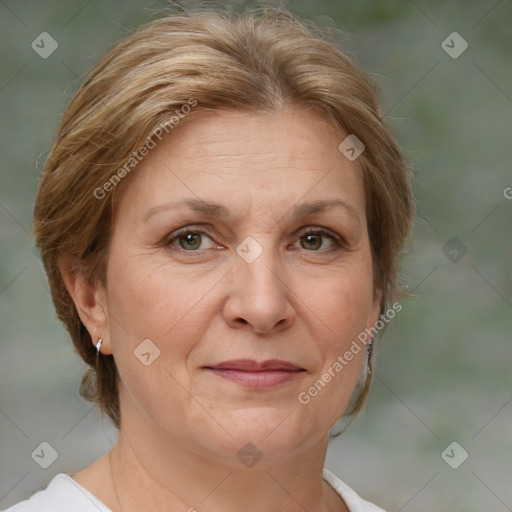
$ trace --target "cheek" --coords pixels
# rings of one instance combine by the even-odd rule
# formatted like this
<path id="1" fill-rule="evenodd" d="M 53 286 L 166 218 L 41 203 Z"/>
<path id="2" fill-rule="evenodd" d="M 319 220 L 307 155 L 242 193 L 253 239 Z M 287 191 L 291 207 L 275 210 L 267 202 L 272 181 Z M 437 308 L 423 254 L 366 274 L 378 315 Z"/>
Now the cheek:
<path id="1" fill-rule="evenodd" d="M 326 340 L 323 347 L 325 353 L 332 356 L 333 352 L 344 350 L 346 345 L 350 345 L 351 341 L 368 326 L 369 318 L 373 302 L 373 288 L 371 268 L 368 264 L 353 265 L 349 268 L 343 268 L 334 276 L 322 282 L 310 282 L 306 280 L 301 286 L 301 294 L 311 310 L 310 316 L 316 316 L 324 327 L 326 337 L 319 337 L 318 341 Z"/>
<path id="2" fill-rule="evenodd" d="M 119 252 L 112 251 L 112 261 L 118 261 L 117 265 L 110 265 L 108 274 L 110 329 L 116 363 L 122 372 L 134 368 L 139 371 L 138 361 L 134 358 L 141 343 L 149 338 L 158 350 L 154 349 L 161 361 L 183 362 L 208 326 L 207 300 L 205 296 L 207 291 L 215 285 L 214 276 L 191 280 L 190 275 L 181 273 L 174 267 L 159 263 L 155 265 L 154 259 L 146 255 L 127 257 L 119 257 Z"/>
<path id="3" fill-rule="evenodd" d="M 201 297 L 205 295 L 203 283 L 182 277 L 170 268 L 150 266 L 146 263 L 151 257 L 118 258 L 119 265 L 110 267 L 108 276 L 109 290 L 109 323 L 114 357 L 121 379 L 120 399 L 124 416 L 129 418 L 135 409 L 143 416 L 149 415 L 148 419 L 161 417 L 163 422 L 168 417 L 176 403 L 187 402 L 187 393 L 183 394 L 182 384 L 187 386 L 186 363 L 188 357 L 207 325 L 207 315 Z M 169 404 L 170 410 L 161 406 L 162 396 L 173 397 Z"/>
<path id="4" fill-rule="evenodd" d="M 366 354 L 366 345 L 358 338 L 369 325 L 369 318 L 373 300 L 372 274 L 368 265 L 364 264 L 345 269 L 327 283 L 318 283 L 314 286 L 309 282 L 308 307 L 314 313 L 309 313 L 310 318 L 318 317 L 315 321 L 317 328 L 314 338 L 317 352 L 321 355 L 321 364 L 303 389 L 300 403 L 314 411 L 314 416 L 331 425 L 337 421 L 347 406 L 360 375 Z M 303 283 L 303 290 L 308 283 Z"/>

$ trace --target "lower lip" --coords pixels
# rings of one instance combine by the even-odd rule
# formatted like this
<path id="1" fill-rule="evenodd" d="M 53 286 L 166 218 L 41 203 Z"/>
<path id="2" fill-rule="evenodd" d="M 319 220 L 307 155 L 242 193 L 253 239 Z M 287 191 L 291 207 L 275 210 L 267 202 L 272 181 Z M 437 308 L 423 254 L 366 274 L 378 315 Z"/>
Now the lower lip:
<path id="1" fill-rule="evenodd" d="M 250 388 L 265 389 L 271 388 L 290 381 L 302 373 L 302 371 L 275 370 L 261 371 L 248 371 L 225 369 L 221 369 L 209 368 L 210 371 L 219 376 Z"/>

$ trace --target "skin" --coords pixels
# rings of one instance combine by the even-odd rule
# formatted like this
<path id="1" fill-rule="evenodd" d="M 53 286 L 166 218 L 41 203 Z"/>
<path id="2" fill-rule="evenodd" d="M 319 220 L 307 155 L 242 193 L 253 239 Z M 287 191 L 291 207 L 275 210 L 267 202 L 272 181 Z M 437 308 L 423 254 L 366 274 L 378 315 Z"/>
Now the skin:
<path id="1" fill-rule="evenodd" d="M 102 338 L 102 354 L 113 354 L 120 374 L 121 429 L 110 459 L 107 455 L 72 477 L 114 511 L 169 510 L 272 512 L 319 512 L 348 510 L 340 498 L 321 477 L 330 431 L 346 408 L 362 368 L 365 351 L 361 350 L 308 405 L 300 404 L 296 396 L 317 381 L 350 346 L 360 332 L 378 320 L 380 295 L 374 288 L 363 183 L 358 161 L 348 161 L 337 147 L 345 137 L 317 113 L 288 109 L 262 114 L 231 112 L 197 115 L 160 142 L 132 172 L 119 193 L 108 260 L 106 286 L 74 274 L 63 264 L 64 281 L 94 342 Z M 203 367 L 239 357 L 258 360 L 277 359 L 289 360 L 305 370 L 286 383 L 268 390 L 249 389 L 211 373 Z M 230 210 L 232 218 L 221 219 L 185 208 L 164 208 L 143 219 L 155 206 L 188 198 L 218 203 Z M 302 203 L 340 198 L 348 207 L 334 207 L 294 218 L 292 208 Z M 134 350 L 147 338 L 159 348 L 161 354 L 147 367 L 134 355 Z M 257 241 L 263 252 L 249 264 L 235 250 L 248 235 Z M 236 455 L 248 442 L 254 444 L 263 456 L 253 467 L 246 467 Z M 327 235 L 303 236 L 309 230 L 325 230 L 344 239 L 340 248 Z M 196 235 L 174 238 L 178 229 L 188 226 Z"/>

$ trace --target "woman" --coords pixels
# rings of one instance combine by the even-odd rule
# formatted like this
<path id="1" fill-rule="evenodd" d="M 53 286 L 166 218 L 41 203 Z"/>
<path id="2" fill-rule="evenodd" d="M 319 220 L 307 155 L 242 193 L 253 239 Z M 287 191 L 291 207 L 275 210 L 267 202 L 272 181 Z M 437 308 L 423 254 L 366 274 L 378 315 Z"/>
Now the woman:
<path id="1" fill-rule="evenodd" d="M 202 10 L 156 20 L 121 42 L 94 68 L 65 113 L 42 178 L 34 210 L 35 238 L 43 259 L 57 313 L 69 331 L 78 352 L 90 368 L 82 382 L 81 395 L 96 402 L 120 431 L 114 449 L 90 466 L 71 475 L 57 474 L 47 488 L 11 508 L 9 512 L 74 510 L 130 511 L 380 511 L 323 467 L 331 429 L 341 416 L 352 417 L 365 401 L 371 376 L 372 338 L 398 308 L 397 261 L 411 227 L 412 207 L 409 169 L 400 149 L 384 124 L 372 84 L 352 61 L 312 28 L 284 10 L 270 8 L 234 16 L 222 11 Z"/>

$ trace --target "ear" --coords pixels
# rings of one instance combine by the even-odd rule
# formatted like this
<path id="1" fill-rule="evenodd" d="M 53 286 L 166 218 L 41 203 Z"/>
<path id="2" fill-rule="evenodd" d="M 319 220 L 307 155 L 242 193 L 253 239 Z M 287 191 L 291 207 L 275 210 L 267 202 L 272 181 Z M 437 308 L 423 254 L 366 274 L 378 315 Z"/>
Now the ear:
<path id="1" fill-rule="evenodd" d="M 82 322 L 88 331 L 92 339 L 93 345 L 97 343 L 100 338 L 102 339 L 101 350 L 103 354 L 112 354 L 109 326 L 108 322 L 109 318 L 106 297 L 106 291 L 104 286 L 96 279 L 87 276 L 75 258 L 69 257 L 64 257 L 60 264 L 60 270 L 65 285 L 74 303 L 79 316 Z"/>

